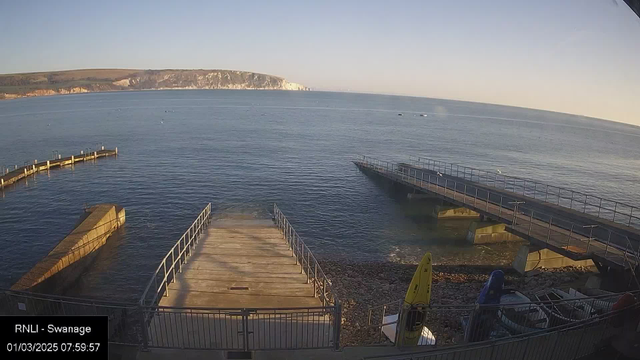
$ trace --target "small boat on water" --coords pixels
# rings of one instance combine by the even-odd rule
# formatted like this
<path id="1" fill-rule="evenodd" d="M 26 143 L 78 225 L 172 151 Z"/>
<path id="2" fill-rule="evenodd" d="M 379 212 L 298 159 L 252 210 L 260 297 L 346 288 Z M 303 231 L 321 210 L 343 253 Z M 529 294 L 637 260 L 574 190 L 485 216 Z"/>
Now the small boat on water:
<path id="1" fill-rule="evenodd" d="M 500 299 L 501 306 L 498 310 L 498 317 L 504 326 L 511 332 L 518 334 L 536 331 L 544 329 L 549 326 L 549 319 L 546 313 L 539 305 L 531 303 L 531 300 L 520 292 L 516 291 L 515 292 L 503 295 Z"/>
<path id="2" fill-rule="evenodd" d="M 543 308 L 549 316 L 551 326 L 561 325 L 590 318 L 599 314 L 599 312 L 589 305 L 591 302 L 584 298 L 579 298 L 576 296 L 558 289 L 553 288 L 534 294 L 536 300 L 540 301 Z"/>

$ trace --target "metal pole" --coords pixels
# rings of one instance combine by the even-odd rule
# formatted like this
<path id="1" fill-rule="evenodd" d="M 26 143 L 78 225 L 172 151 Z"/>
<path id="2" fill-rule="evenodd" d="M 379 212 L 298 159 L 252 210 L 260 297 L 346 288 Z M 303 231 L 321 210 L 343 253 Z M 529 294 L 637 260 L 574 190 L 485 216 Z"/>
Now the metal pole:
<path id="1" fill-rule="evenodd" d="M 323 306 L 326 306 L 326 277 L 323 277 L 322 295 L 322 302 Z"/>
<path id="2" fill-rule="evenodd" d="M 546 184 L 545 195 L 545 202 L 547 202 L 548 198 L 548 186 L 550 185 Z"/>
<path id="3" fill-rule="evenodd" d="M 532 226 L 533 212 L 533 210 L 531 210 L 530 219 L 530 225 L 528 231 L 528 235 L 530 235 Z"/>
<path id="4" fill-rule="evenodd" d="M 478 196 L 478 188 L 476 187 L 475 195 L 474 200 L 474 207 L 476 207 L 476 200 Z"/>
<path id="5" fill-rule="evenodd" d="M 317 270 L 318 264 L 316 261 L 314 264 L 314 279 L 313 283 L 314 291 L 314 297 L 318 296 L 317 295 Z"/>
<path id="6" fill-rule="evenodd" d="M 490 193 L 489 191 L 485 191 L 487 192 L 486 205 L 486 211 L 488 212 L 489 205 Z"/>
<path id="7" fill-rule="evenodd" d="M 518 205 L 521 204 L 526 203 L 523 201 L 512 201 L 514 202 L 509 202 L 509 204 L 514 204 L 513 215 L 513 226 L 515 226 L 517 225 L 517 221 Z"/>
<path id="8" fill-rule="evenodd" d="M 465 182 L 464 187 L 463 202 L 463 204 L 466 204 L 466 197 L 467 189 L 467 185 Z"/>
<path id="9" fill-rule="evenodd" d="M 615 202 L 614 212 L 612 222 L 613 220 L 615 223 L 615 218 L 617 210 L 617 206 L 618 204 L 619 203 Z"/>
<path id="10" fill-rule="evenodd" d="M 307 284 L 309 283 L 310 279 L 310 251 L 307 251 Z"/>
<path id="11" fill-rule="evenodd" d="M 573 222 L 570 230 L 570 232 L 569 237 L 567 243 L 567 248 L 568 248 L 570 244 L 570 239 L 571 241 L 574 226 Z"/>
<path id="12" fill-rule="evenodd" d="M 341 317 L 341 304 L 336 300 L 334 306 L 335 304 L 334 323 L 334 348 L 335 350 L 339 350 L 340 346 L 340 333 L 342 320 Z"/>
<path id="13" fill-rule="evenodd" d="M 175 282 L 175 275 L 176 277 L 175 270 L 175 260 L 174 249 L 171 250 L 172 260 L 172 276 L 173 274 L 172 282 Z"/>
<path id="14" fill-rule="evenodd" d="M 167 281 L 166 261 L 166 257 L 163 261 L 164 278 L 163 280 L 165 287 L 165 296 L 167 296 L 169 295 L 169 291 Z"/>
<path id="15" fill-rule="evenodd" d="M 602 198 L 600 198 L 600 201 L 598 209 L 598 217 L 600 217 L 600 213 L 602 206 Z"/>
<path id="16" fill-rule="evenodd" d="M 599 225 L 586 225 L 582 227 L 585 228 L 590 228 L 590 232 L 587 246 L 586 251 L 588 253 L 590 247 L 590 243 L 592 239 L 593 228 L 597 227 Z"/>
<path id="17" fill-rule="evenodd" d="M 571 193 L 572 197 L 571 195 L 570 209 L 572 209 L 573 200 L 574 198 L 574 192 L 572 191 Z"/>

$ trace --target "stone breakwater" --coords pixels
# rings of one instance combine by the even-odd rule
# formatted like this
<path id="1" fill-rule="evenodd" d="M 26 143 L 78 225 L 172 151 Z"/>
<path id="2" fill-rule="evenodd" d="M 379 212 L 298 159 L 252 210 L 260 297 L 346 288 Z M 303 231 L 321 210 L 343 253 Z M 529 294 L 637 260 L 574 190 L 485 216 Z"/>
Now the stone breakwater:
<path id="1" fill-rule="evenodd" d="M 391 262 L 355 262 L 347 260 L 322 260 L 321 266 L 332 282 L 336 293 L 342 301 L 343 309 L 343 326 L 341 336 L 341 345 L 349 346 L 385 343 L 385 337 L 380 335 L 379 328 L 368 326 L 369 308 L 403 299 L 416 268 L 416 264 L 406 264 Z M 590 269 L 582 267 L 570 267 L 546 270 L 533 276 L 523 276 L 510 269 L 495 266 L 473 265 L 433 265 L 433 283 L 431 301 L 431 305 L 466 305 L 475 303 L 479 292 L 492 270 L 499 269 L 505 270 L 505 286 L 515 288 L 526 294 L 551 287 L 568 287 L 582 286 L 591 273 Z M 437 336 L 440 343 L 457 343 L 461 341 L 463 332 L 460 323 L 460 312 L 443 312 L 437 315 Z"/>

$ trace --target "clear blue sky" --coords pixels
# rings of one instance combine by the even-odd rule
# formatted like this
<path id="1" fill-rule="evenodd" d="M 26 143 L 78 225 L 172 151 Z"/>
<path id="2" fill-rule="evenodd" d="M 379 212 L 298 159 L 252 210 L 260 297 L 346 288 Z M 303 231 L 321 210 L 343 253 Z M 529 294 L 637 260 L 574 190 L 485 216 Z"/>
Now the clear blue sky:
<path id="1" fill-rule="evenodd" d="M 425 1 L 217 1 L 13 1 L 3 0 L 0 4 L 0 73 L 26 72 L 82 68 L 191 68 L 246 70 L 278 75 L 316 89 L 413 95 L 503 104 L 580 114 L 640 125 L 640 21 L 622 0 Z"/>

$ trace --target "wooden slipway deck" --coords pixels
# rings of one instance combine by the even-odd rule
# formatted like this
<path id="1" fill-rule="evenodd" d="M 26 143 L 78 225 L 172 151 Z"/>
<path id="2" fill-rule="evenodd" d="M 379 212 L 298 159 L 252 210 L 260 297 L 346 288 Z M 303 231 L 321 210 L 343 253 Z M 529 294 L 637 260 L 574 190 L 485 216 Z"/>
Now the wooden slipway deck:
<path id="1" fill-rule="evenodd" d="M 314 296 L 313 284 L 307 283 L 307 276 L 301 269 L 283 235 L 271 220 L 234 220 L 213 221 L 176 278 L 168 287 L 168 296 L 162 297 L 148 330 L 149 346 L 166 348 L 248 350 L 263 349 L 325 348 L 332 345 L 334 330 L 329 313 L 323 309 L 320 299 Z"/>
<path id="2" fill-rule="evenodd" d="M 175 282 L 169 285 L 168 296 L 161 298 L 159 306 L 192 307 L 240 308 L 264 308 L 307 307 L 322 306 L 319 298 L 315 297 L 313 286 L 307 283 L 307 277 L 302 271 L 281 233 L 271 220 L 234 220 L 215 220 L 208 229 L 180 274 L 177 274 Z"/>

